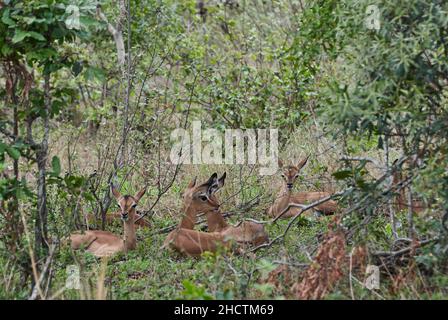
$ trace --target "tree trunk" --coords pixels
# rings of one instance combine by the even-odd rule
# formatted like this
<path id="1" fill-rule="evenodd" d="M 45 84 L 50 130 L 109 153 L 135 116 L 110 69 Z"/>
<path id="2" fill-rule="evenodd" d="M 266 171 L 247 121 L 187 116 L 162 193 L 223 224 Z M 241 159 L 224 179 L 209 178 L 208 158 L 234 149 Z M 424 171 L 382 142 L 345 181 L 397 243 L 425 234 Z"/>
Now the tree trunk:
<path id="1" fill-rule="evenodd" d="M 45 115 L 43 119 L 44 121 L 44 136 L 37 152 L 38 177 L 37 184 L 38 184 L 37 197 L 38 210 L 35 225 L 35 250 L 38 257 L 40 256 L 42 249 L 46 250 L 48 246 L 47 219 L 48 211 L 47 206 L 46 183 L 46 166 L 48 154 L 49 126 L 49 120 L 51 107 L 50 86 L 50 74 L 46 74 L 44 80 L 44 105 Z"/>

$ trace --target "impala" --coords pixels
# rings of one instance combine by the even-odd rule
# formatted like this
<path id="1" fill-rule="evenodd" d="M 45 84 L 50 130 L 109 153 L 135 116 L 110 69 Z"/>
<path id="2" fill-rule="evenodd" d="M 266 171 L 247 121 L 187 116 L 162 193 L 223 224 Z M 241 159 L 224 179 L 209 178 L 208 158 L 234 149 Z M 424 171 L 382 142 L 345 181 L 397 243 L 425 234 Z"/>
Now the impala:
<path id="1" fill-rule="evenodd" d="M 219 210 L 219 204 L 213 196 L 214 188 L 212 179 L 209 179 L 206 183 L 196 186 L 196 178 L 188 185 L 183 197 L 184 202 L 183 207 L 184 215 L 179 225 L 176 229 L 169 233 L 162 248 L 170 248 L 183 254 L 194 256 L 199 256 L 204 252 L 208 251 L 212 252 L 216 252 L 219 247 L 228 247 L 232 244 L 227 240 L 221 232 L 210 232 L 210 233 L 193 230 L 197 220 L 197 212 L 202 212 L 207 213 Z"/>
<path id="2" fill-rule="evenodd" d="M 293 193 L 292 190 L 295 182 L 299 176 L 300 170 L 304 167 L 308 160 L 309 156 L 308 156 L 296 165 L 291 165 L 284 167 L 281 160 L 278 161 L 279 168 L 283 170 L 281 175 L 284 181 L 284 184 L 272 206 L 268 210 L 268 214 L 274 217 L 278 216 L 292 203 L 304 205 L 314 202 L 331 195 L 329 192 L 303 192 Z M 316 206 L 315 210 L 327 215 L 333 214 L 338 208 L 337 203 L 333 200 L 329 200 Z M 280 217 L 285 218 L 289 218 L 301 213 L 302 209 L 298 207 L 291 207 Z"/>
<path id="3" fill-rule="evenodd" d="M 167 236 L 163 247 L 170 247 L 177 251 L 188 255 L 197 256 L 206 251 L 214 252 L 220 247 L 224 247 L 229 248 L 232 243 L 257 245 L 266 242 L 268 238 L 263 226 L 252 222 L 245 221 L 237 226 L 229 226 L 225 221 L 220 211 L 220 204 L 215 194 L 224 184 L 226 173 L 218 180 L 216 172 L 204 183 L 196 185 L 196 178 L 189 184 L 184 194 L 184 216 L 178 227 Z M 209 232 L 203 232 L 194 230 L 198 213 L 204 213 L 207 218 Z"/>
<path id="4" fill-rule="evenodd" d="M 219 232 L 225 236 L 226 238 L 235 240 L 237 243 L 242 244 L 259 245 L 268 242 L 268 236 L 262 224 L 257 223 L 250 221 L 244 221 L 234 226 L 227 224 L 218 206 L 218 210 L 214 211 L 210 211 L 206 213 L 207 223 L 209 232 Z M 214 201 L 219 202 L 215 194 L 224 184 L 226 176 L 226 171 L 218 180 L 216 173 L 211 176 L 209 180 L 212 185 L 212 193 L 211 197 L 213 197 Z"/>
<path id="5" fill-rule="evenodd" d="M 111 191 L 119 205 L 121 210 L 120 215 L 123 225 L 124 232 L 122 237 L 111 232 L 98 230 L 89 230 L 82 233 L 81 232 L 73 233 L 70 237 L 72 249 L 78 249 L 83 248 L 98 257 L 109 256 L 119 252 L 127 252 L 136 248 L 135 218 L 136 212 L 136 207 L 139 201 L 146 191 L 146 187 L 133 196 L 128 195 L 122 196 L 116 188 L 111 185 Z"/>

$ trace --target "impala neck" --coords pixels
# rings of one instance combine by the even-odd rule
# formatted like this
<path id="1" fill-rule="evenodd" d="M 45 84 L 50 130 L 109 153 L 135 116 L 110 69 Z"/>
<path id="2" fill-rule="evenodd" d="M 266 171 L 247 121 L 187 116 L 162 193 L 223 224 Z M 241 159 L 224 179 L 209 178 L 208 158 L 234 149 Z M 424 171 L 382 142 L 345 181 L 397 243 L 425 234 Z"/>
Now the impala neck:
<path id="1" fill-rule="evenodd" d="M 194 229 L 196 222 L 197 218 L 196 215 L 196 211 L 192 205 L 188 205 L 184 205 L 184 216 L 180 223 L 179 228 L 188 229 Z"/>
<path id="2" fill-rule="evenodd" d="M 130 214 L 128 220 L 124 222 L 124 246 L 126 251 L 128 250 L 132 250 L 136 248 L 136 238 L 135 225 L 134 221 L 135 219 L 134 214 Z"/>
<path id="3" fill-rule="evenodd" d="M 220 211 L 220 210 L 216 211 L 211 211 L 207 212 L 206 217 L 207 218 L 208 230 L 210 232 L 218 232 L 222 231 L 228 227 L 228 225 L 225 220 Z"/>
<path id="4" fill-rule="evenodd" d="M 285 184 L 285 186 L 280 190 L 280 192 L 275 202 L 276 204 L 276 211 L 279 213 L 283 210 L 289 205 L 292 194 L 292 190 L 288 189 Z"/>

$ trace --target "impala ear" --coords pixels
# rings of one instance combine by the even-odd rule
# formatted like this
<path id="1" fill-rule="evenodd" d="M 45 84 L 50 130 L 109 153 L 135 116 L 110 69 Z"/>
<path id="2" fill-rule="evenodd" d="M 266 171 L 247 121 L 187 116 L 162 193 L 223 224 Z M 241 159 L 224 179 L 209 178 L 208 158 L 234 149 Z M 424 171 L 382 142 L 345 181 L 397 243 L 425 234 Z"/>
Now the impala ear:
<path id="1" fill-rule="evenodd" d="M 307 162 L 309 158 L 309 154 L 305 159 L 301 160 L 297 165 L 298 170 L 299 170 L 306 165 Z"/>
<path id="2" fill-rule="evenodd" d="M 137 202 L 138 202 L 145 193 L 146 191 L 146 187 L 145 187 L 139 191 L 134 197 Z"/>
<path id="3" fill-rule="evenodd" d="M 212 174 L 208 180 L 203 184 L 208 186 L 210 186 L 208 187 L 215 185 L 213 184 L 217 184 L 217 174 L 216 172 Z"/>
<path id="4" fill-rule="evenodd" d="M 224 172 L 224 173 L 218 180 L 218 189 L 222 188 L 225 182 L 226 176 L 226 172 Z"/>
<path id="5" fill-rule="evenodd" d="M 203 184 L 203 186 L 207 186 L 207 193 L 210 195 L 216 191 L 218 187 L 218 183 L 217 174 L 216 172 L 211 175 L 211 176 L 208 180 L 208 181 Z"/>
<path id="6" fill-rule="evenodd" d="M 196 183 L 197 177 L 193 177 L 195 178 L 188 184 L 187 188 L 191 189 L 192 188 L 196 185 Z"/>
<path id="7" fill-rule="evenodd" d="M 115 200 L 119 200 L 121 198 L 121 194 L 120 193 L 115 187 L 112 183 L 110 187 L 111 192 L 114 196 L 117 199 Z"/>
<path id="8" fill-rule="evenodd" d="M 278 159 L 278 167 L 281 169 L 283 167 L 283 163 L 282 160 Z"/>

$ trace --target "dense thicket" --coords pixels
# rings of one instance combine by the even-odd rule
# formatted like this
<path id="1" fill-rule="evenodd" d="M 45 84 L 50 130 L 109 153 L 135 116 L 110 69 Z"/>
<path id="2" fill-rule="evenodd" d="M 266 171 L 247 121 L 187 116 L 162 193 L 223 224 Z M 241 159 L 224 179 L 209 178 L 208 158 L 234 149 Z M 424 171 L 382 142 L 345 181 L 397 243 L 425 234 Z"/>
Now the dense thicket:
<path id="1" fill-rule="evenodd" d="M 448 3 L 444 1 L 376 1 L 372 9 L 370 1 L 302 0 L 275 1 L 255 0 L 210 1 L 138 0 L 99 1 L 37 0 L 20 1 L 0 0 L 0 245 L 0 297 L 14 298 L 43 297 L 92 298 L 91 281 L 104 281 L 109 298 L 270 298 L 282 296 L 289 298 L 438 298 L 447 296 L 447 244 L 448 176 L 447 144 L 448 132 Z M 343 208 L 336 218 L 300 218 L 290 227 L 283 222 L 267 225 L 271 238 L 280 240 L 256 252 L 257 258 L 210 255 L 199 261 L 175 257 L 158 249 L 163 241 L 165 228 L 179 222 L 180 194 L 194 175 L 204 177 L 217 170 L 230 171 L 225 208 L 246 217 L 269 220 L 264 213 L 277 192 L 276 177 L 259 177 L 251 166 L 174 166 L 169 163 L 170 134 L 175 127 L 189 127 L 193 120 L 201 120 L 204 128 L 279 128 L 280 156 L 291 161 L 311 153 L 310 163 L 301 181 L 301 189 L 339 191 L 337 199 Z M 145 184 L 149 188 L 141 210 L 151 221 L 151 230 L 141 231 L 138 251 L 102 268 L 92 256 L 73 254 L 62 241 L 72 231 L 84 227 L 87 212 L 95 215 L 94 227 L 106 229 L 106 213 L 117 209 L 108 190 L 111 183 L 132 194 Z M 371 292 L 352 280 L 365 277 L 365 264 L 382 265 L 385 279 L 378 291 Z M 84 290 L 63 292 L 66 265 L 79 265 L 85 272 Z M 328 267 L 308 266 L 310 259 Z M 328 287 L 320 288 L 315 279 L 328 283 Z M 336 252 L 331 251 L 334 243 L 339 244 Z M 425 208 L 417 215 L 416 206 Z"/>

